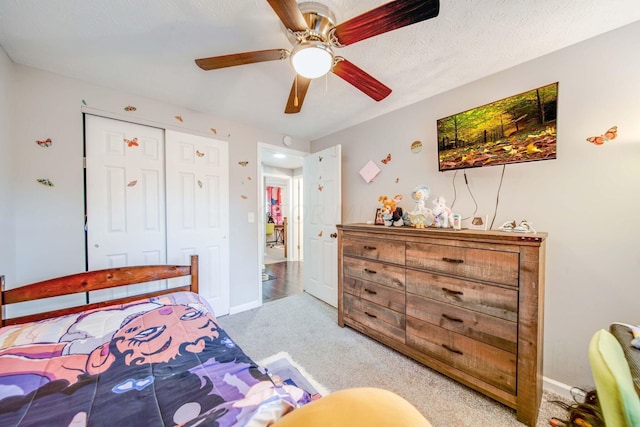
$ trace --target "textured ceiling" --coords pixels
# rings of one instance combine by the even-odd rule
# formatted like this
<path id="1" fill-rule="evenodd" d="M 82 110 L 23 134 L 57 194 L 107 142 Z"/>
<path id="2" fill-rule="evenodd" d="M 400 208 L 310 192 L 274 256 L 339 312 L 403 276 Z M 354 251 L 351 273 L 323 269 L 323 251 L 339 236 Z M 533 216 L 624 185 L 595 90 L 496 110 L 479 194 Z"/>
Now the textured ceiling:
<path id="1" fill-rule="evenodd" d="M 292 48 L 275 13 L 264 0 L 0 0 L 0 44 L 14 62 L 83 80 L 259 127 L 313 140 L 326 135 L 624 25 L 640 20 L 640 1 L 633 0 L 441 0 L 438 17 L 336 50 L 337 54 L 345 57 L 394 90 L 392 95 L 377 103 L 335 75 L 313 80 L 300 114 L 285 115 L 283 111 L 293 80 L 293 73 L 288 61 L 275 61 L 204 72 L 193 63 L 198 58 L 265 49 Z M 334 11 L 338 24 L 382 4 L 386 0 L 319 0 Z M 594 58 L 594 66 L 601 66 L 598 58 Z"/>

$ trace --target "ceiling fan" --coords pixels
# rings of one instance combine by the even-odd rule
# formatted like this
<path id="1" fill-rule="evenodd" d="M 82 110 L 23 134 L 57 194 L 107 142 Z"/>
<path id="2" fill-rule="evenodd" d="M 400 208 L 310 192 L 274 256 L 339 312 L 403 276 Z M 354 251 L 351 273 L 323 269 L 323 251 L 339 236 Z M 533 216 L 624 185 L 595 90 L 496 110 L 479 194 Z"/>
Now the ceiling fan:
<path id="1" fill-rule="evenodd" d="M 324 5 L 316 2 L 303 2 L 299 4 L 294 0 L 267 0 L 283 24 L 294 49 L 271 49 L 196 59 L 196 63 L 203 71 L 268 61 L 290 59 L 296 74 L 285 109 L 287 114 L 300 112 L 311 80 L 324 75 L 330 71 L 378 102 L 391 94 L 391 89 L 346 59 L 333 53 L 333 49 L 350 45 L 365 39 L 435 17 L 439 14 L 439 0 L 396 0 L 382 5 L 336 26 L 334 15 L 330 9 Z"/>

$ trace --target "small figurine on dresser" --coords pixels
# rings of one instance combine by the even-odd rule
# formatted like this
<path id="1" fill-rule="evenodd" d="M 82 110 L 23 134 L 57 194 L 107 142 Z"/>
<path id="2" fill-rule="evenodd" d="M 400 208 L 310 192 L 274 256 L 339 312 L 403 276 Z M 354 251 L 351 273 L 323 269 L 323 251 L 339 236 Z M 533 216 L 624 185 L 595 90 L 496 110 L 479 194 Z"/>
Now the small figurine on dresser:
<path id="1" fill-rule="evenodd" d="M 446 201 L 443 196 L 439 196 L 432 202 L 434 205 L 434 209 L 432 210 L 435 220 L 435 227 L 442 228 L 448 228 L 453 226 L 453 218 L 451 210 L 446 206 Z"/>
<path id="2" fill-rule="evenodd" d="M 402 195 L 396 195 L 392 200 L 386 196 L 380 196 L 378 200 L 382 203 L 382 211 L 384 223 L 385 226 L 399 226 L 408 225 L 409 221 L 407 213 L 403 212 L 402 208 L 397 205 L 402 199 Z"/>
<path id="3" fill-rule="evenodd" d="M 410 221 L 410 225 L 417 228 L 423 228 L 431 226 L 434 221 L 434 216 L 431 209 L 426 207 L 426 202 L 430 194 L 430 190 L 428 186 L 424 185 L 419 185 L 412 191 L 411 195 L 415 202 L 415 206 L 414 210 L 408 213 L 408 216 Z"/>

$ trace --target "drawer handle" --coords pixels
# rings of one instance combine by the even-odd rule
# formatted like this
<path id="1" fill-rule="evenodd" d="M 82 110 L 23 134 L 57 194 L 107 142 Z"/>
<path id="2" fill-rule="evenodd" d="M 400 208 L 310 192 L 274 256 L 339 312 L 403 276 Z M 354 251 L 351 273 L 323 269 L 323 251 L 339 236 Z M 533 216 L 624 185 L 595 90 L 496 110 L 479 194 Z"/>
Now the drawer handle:
<path id="1" fill-rule="evenodd" d="M 377 294 L 377 292 L 373 290 L 367 289 L 369 288 L 364 288 L 364 291 L 370 294 L 375 295 Z"/>
<path id="2" fill-rule="evenodd" d="M 454 322 L 458 322 L 463 323 L 463 319 L 453 317 L 446 314 L 442 314 L 442 317 L 450 321 Z"/>
<path id="3" fill-rule="evenodd" d="M 369 250 L 376 250 L 376 247 L 370 246 L 364 246 L 364 249 Z"/>
<path id="4" fill-rule="evenodd" d="M 465 294 L 461 291 L 457 291 L 448 289 L 449 288 L 442 287 L 442 290 L 446 293 L 452 295 L 463 295 Z"/>
<path id="5" fill-rule="evenodd" d="M 377 318 L 377 316 L 366 311 L 364 313 L 368 316 L 372 318 Z"/>
<path id="6" fill-rule="evenodd" d="M 364 271 L 367 273 L 373 274 L 377 274 L 377 271 L 368 269 L 369 268 L 364 268 Z"/>
<path id="7" fill-rule="evenodd" d="M 451 352 L 454 353 L 461 355 L 463 355 L 463 352 L 459 350 L 452 348 L 445 344 L 442 344 L 442 347 Z"/>
<path id="8" fill-rule="evenodd" d="M 446 262 L 451 263 L 459 264 L 464 262 L 464 260 L 460 259 L 449 258 L 447 257 L 443 257 L 442 260 Z"/>

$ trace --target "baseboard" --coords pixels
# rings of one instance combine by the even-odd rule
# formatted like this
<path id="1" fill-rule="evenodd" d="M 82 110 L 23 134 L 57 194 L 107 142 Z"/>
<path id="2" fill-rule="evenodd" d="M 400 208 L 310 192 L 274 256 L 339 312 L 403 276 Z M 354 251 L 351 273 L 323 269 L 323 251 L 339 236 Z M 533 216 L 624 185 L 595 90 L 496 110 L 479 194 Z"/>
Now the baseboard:
<path id="1" fill-rule="evenodd" d="M 257 308 L 263 305 L 261 300 L 257 300 L 248 303 L 231 307 L 230 306 L 229 315 L 235 314 L 256 308 Z"/>
<path id="2" fill-rule="evenodd" d="M 561 396 L 569 400 L 573 400 L 571 393 L 572 386 L 568 385 L 552 379 L 543 376 L 543 389 Z"/>

